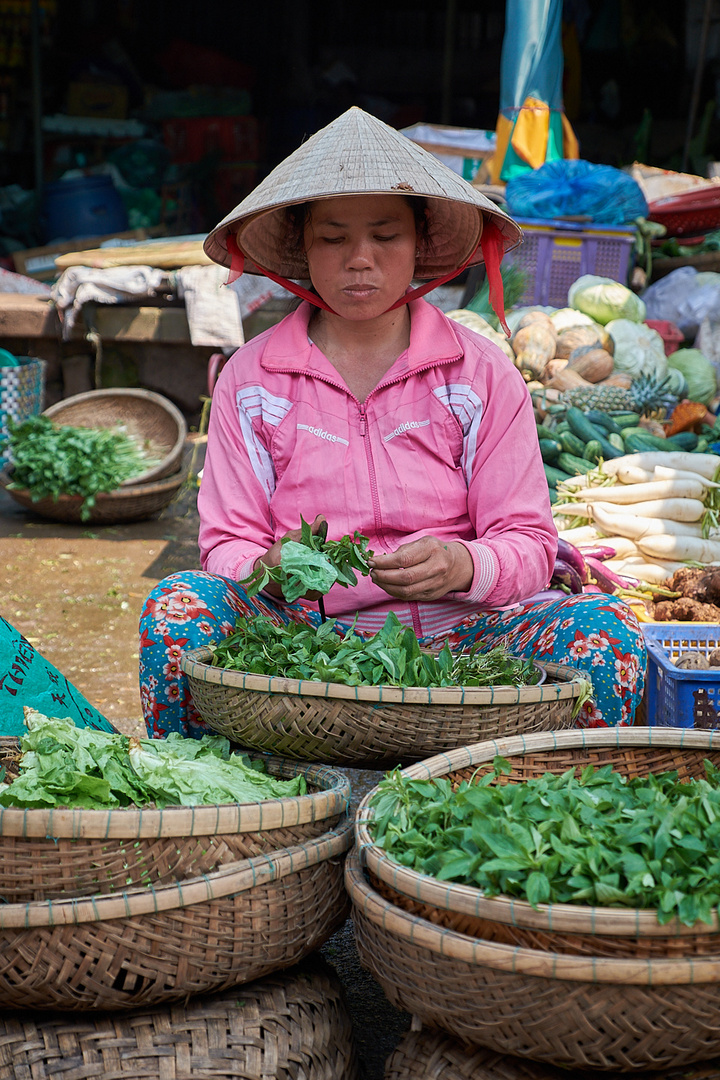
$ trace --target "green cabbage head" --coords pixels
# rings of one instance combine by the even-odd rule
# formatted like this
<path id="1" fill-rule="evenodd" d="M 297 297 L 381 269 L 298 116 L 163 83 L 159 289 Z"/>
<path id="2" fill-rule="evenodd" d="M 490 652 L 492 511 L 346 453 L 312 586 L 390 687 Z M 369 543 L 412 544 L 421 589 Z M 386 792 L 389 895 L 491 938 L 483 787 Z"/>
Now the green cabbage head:
<path id="1" fill-rule="evenodd" d="M 684 375 L 687 385 L 687 398 L 692 401 L 699 402 L 708 405 L 717 393 L 717 378 L 714 366 L 699 349 L 679 349 L 668 356 L 668 364 L 670 368 L 678 370 Z"/>
<path id="2" fill-rule="evenodd" d="M 624 319 L 639 323 L 643 322 L 646 316 L 646 307 L 644 301 L 623 284 L 612 279 L 588 274 L 580 276 L 571 286 L 568 293 L 568 305 L 589 316 L 599 324 L 604 325 L 613 320 Z"/>

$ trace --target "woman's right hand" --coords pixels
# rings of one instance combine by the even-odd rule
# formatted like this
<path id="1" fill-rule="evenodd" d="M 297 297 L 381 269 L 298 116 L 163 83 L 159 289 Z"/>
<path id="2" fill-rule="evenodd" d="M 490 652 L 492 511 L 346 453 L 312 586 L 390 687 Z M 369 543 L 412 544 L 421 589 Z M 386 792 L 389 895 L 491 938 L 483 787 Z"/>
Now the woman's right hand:
<path id="1" fill-rule="evenodd" d="M 282 537 L 278 539 L 264 555 L 255 560 L 254 569 L 262 562 L 267 566 L 279 566 L 281 562 L 281 550 L 283 540 L 290 540 L 300 542 L 302 533 L 301 528 L 290 530 Z M 276 583 L 270 580 L 264 587 L 264 591 L 278 598 L 283 598 L 282 588 Z M 311 524 L 311 533 L 317 534 L 326 519 L 319 513 Z M 304 594 L 304 599 L 315 601 L 323 594 L 316 591 L 310 591 Z"/>

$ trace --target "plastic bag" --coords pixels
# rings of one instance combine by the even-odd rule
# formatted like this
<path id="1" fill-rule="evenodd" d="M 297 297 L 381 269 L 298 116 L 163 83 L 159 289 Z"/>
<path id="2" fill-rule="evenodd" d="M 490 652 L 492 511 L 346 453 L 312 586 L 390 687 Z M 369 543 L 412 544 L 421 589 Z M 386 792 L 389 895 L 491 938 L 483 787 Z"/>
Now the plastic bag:
<path id="1" fill-rule="evenodd" d="M 647 318 L 653 320 L 668 320 L 675 323 L 686 338 L 694 339 L 704 319 L 717 321 L 720 317 L 720 274 L 699 273 L 692 267 L 680 267 L 650 285 L 643 294 L 647 312 Z"/>
<path id="2" fill-rule="evenodd" d="M 2 704 L 0 708 L 0 736 L 19 736 L 25 733 L 23 708 L 27 705 L 48 716 L 58 716 L 71 719 L 76 726 L 112 731 L 114 726 L 94 708 L 86 698 L 9 623 L 0 616 L 0 692 Z"/>
<path id="3" fill-rule="evenodd" d="M 621 225 L 634 222 L 637 217 L 646 217 L 648 213 L 647 202 L 638 183 L 628 174 L 610 166 L 596 164 L 583 160 L 562 159 L 547 162 L 539 168 L 509 180 L 506 186 L 506 199 L 511 215 L 531 219 L 549 219 L 567 216 L 587 216 L 596 224 Z"/>

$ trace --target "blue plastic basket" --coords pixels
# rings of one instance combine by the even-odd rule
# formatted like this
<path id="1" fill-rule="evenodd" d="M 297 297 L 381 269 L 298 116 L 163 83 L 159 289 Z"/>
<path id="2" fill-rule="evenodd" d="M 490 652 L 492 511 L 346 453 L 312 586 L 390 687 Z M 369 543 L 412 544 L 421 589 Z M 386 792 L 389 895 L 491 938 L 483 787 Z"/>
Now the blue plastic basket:
<path id="1" fill-rule="evenodd" d="M 566 307 L 570 287 L 581 275 L 592 274 L 627 284 L 636 233 L 634 228 L 610 226 L 579 225 L 574 223 L 516 219 L 523 230 L 524 242 L 505 256 L 505 260 L 526 271 L 528 278 L 524 293 L 518 302 L 522 305 L 535 304 L 545 306 Z"/>
<path id="2" fill-rule="evenodd" d="M 642 625 L 648 652 L 648 680 L 646 694 L 648 726 L 670 726 L 703 729 L 720 729 L 720 668 L 695 670 L 679 669 L 674 662 L 684 652 L 697 651 L 708 657 L 713 650 L 720 648 L 720 624 L 669 623 L 661 625 Z"/>

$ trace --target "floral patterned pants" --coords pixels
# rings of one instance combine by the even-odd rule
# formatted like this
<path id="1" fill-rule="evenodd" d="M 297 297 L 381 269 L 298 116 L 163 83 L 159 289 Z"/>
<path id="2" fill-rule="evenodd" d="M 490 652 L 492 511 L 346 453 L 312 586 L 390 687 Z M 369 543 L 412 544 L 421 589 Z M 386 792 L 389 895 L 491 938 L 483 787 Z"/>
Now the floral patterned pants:
<path id="1" fill-rule="evenodd" d="M 502 642 L 516 655 L 571 665 L 587 673 L 593 683 L 593 697 L 582 708 L 576 722 L 581 727 L 631 725 L 643 690 L 646 661 L 644 637 L 634 614 L 623 602 L 598 594 L 584 594 L 526 604 L 508 611 L 494 611 L 482 616 L 473 615 L 438 638 L 422 638 L 421 645 L 438 647 L 447 639 L 453 648 L 480 640 L 489 647 Z M 321 619 L 316 610 L 300 603 L 279 604 L 261 595 L 248 600 L 243 588 L 235 582 L 200 570 L 174 574 L 160 582 L 147 597 L 140 617 L 140 692 L 144 718 L 150 736 L 160 738 L 174 731 L 199 738 L 208 730 L 193 705 L 187 682 L 178 664 L 183 651 L 216 642 L 232 632 L 238 615 L 263 614 L 280 626 L 291 619 L 317 625 Z"/>

